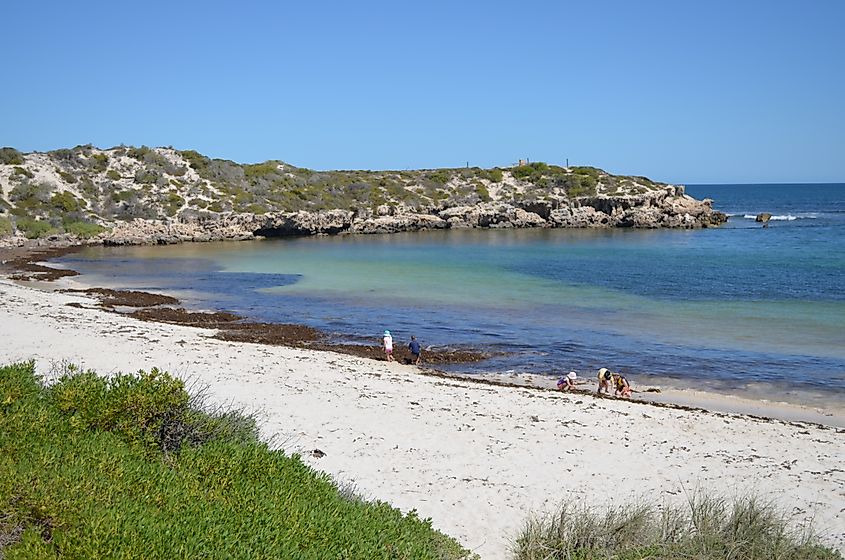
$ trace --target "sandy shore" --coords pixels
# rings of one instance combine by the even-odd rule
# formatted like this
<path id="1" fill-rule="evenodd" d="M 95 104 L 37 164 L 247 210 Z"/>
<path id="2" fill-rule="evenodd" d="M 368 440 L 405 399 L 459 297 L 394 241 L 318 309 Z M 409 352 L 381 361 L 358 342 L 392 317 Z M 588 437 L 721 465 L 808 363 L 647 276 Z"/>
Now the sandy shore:
<path id="1" fill-rule="evenodd" d="M 601 505 L 637 497 L 671 501 L 684 499 L 684 491 L 697 488 L 734 493 L 754 491 L 782 504 L 798 521 L 811 518 L 826 543 L 845 550 L 845 433 L 843 429 L 715 412 L 678 409 L 521 387 L 502 387 L 424 375 L 417 368 L 333 353 L 215 340 L 210 330 L 138 321 L 94 308 L 94 302 L 86 297 L 38 290 L 0 279 L 0 339 L 4 362 L 36 358 L 41 373 L 48 374 L 68 361 L 105 374 L 157 366 L 208 387 L 216 398 L 257 410 L 264 423 L 262 433 L 342 482 L 353 482 L 366 497 L 383 499 L 406 511 L 412 509 L 486 559 L 508 558 L 509 544 L 530 512 L 545 511 L 567 497 Z M 321 459 L 309 455 L 314 448 L 326 453 Z M 828 424 L 841 423 L 841 416 L 833 414 Z M 66 306 L 73 301 L 83 308 Z"/>

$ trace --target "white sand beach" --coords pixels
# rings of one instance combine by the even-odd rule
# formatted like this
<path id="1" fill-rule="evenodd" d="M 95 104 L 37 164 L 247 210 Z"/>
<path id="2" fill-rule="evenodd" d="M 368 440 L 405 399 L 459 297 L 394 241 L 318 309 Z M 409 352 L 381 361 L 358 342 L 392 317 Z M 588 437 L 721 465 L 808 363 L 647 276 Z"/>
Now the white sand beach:
<path id="1" fill-rule="evenodd" d="M 688 410 L 521 387 L 502 387 L 422 374 L 418 368 L 330 353 L 210 339 L 214 331 L 138 321 L 94 308 L 95 302 L 85 297 L 42 291 L 0 279 L 0 344 L 3 363 L 36 358 L 39 372 L 47 374 L 70 362 L 103 374 L 158 367 L 209 388 L 213 397 L 258 411 L 265 437 L 274 437 L 287 451 L 301 453 L 305 461 L 342 482 L 352 482 L 365 497 L 377 498 L 432 519 L 433 526 L 456 539 L 485 559 L 508 559 L 510 542 L 530 513 L 550 510 L 563 499 L 575 498 L 598 506 L 637 498 L 677 501 L 697 489 L 735 494 L 753 491 L 780 504 L 799 521 L 812 518 L 824 542 L 845 550 L 845 431 L 839 428 L 722 413 Z M 830 415 L 831 424 L 842 423 L 841 415 Z M 326 454 L 319 459 L 309 453 L 316 448 Z M 86 308 L 68 307 L 69 302 L 78 302 Z"/>

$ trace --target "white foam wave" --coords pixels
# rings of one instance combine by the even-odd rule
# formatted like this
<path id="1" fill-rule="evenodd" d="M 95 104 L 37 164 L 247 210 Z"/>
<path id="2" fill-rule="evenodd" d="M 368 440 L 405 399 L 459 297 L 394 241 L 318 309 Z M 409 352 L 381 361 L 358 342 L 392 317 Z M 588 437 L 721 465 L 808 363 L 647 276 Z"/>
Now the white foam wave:
<path id="1" fill-rule="evenodd" d="M 801 219 L 817 219 L 819 214 L 813 213 L 799 213 L 801 214 L 772 215 L 770 220 L 775 221 L 793 221 Z M 757 214 L 744 214 L 742 218 L 749 219 L 756 219 Z"/>

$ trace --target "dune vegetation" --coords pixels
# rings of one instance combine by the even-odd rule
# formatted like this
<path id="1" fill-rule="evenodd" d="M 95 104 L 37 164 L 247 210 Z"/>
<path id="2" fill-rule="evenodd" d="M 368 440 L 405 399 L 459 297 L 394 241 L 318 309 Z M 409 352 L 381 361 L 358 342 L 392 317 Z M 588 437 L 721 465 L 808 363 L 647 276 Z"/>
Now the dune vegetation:
<path id="1" fill-rule="evenodd" d="M 786 514 L 777 507 L 754 496 L 743 496 L 732 500 L 694 491 L 682 507 L 668 506 L 659 507 L 649 503 L 630 503 L 600 511 L 577 503 L 565 503 L 554 513 L 529 519 L 514 544 L 514 560 L 842 560 L 841 553 L 819 545 L 809 527 L 793 527 Z"/>
<path id="2" fill-rule="evenodd" d="M 210 406 L 201 393 L 189 394 L 182 381 L 157 370 L 107 378 L 71 369 L 53 383 L 45 384 L 35 373 L 33 362 L 0 367 L 0 557 L 7 560 L 53 558 L 308 558 L 466 559 L 467 551 L 412 512 L 405 514 L 385 503 L 363 499 L 335 485 L 330 478 L 259 439 L 254 419 L 240 411 Z"/>
<path id="3" fill-rule="evenodd" d="M 183 381 L 158 370 L 106 377 L 70 368 L 48 384 L 36 375 L 33 362 L 0 367 L 0 557 L 6 560 L 52 558 L 306 558 L 460 559 L 474 556 L 412 511 L 404 514 L 386 503 L 364 499 L 293 457 L 260 440 L 254 418 L 240 410 L 214 406 L 202 391 L 187 391 Z M 820 544 L 808 528 L 794 527 L 783 511 L 752 496 L 731 500 L 694 492 L 683 507 L 635 503 L 599 510 L 581 503 L 566 503 L 551 515 L 530 517 L 512 544 L 514 560 L 564 559 L 569 560 L 842 560 L 841 554 Z"/>

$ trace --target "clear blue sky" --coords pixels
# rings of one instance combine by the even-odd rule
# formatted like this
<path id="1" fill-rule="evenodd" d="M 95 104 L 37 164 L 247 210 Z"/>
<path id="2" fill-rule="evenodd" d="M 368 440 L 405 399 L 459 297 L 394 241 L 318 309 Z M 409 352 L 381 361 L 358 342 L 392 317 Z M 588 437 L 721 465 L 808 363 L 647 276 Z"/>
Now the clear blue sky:
<path id="1" fill-rule="evenodd" d="M 365 2 L 65 2 L 7 2 L 2 10 L 0 101 L 0 144 L 32 152 L 89 143 L 104 147 L 120 144 L 171 145 L 241 162 L 277 159 L 316 169 L 348 168 L 367 169 L 506 165 L 521 157 L 552 162 L 595 165 L 616 173 L 637 174 L 671 182 L 845 182 L 845 4 L 844 0 L 663 2 L 625 0 L 616 2 Z"/>

